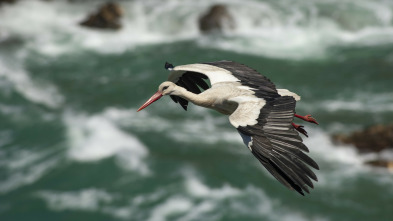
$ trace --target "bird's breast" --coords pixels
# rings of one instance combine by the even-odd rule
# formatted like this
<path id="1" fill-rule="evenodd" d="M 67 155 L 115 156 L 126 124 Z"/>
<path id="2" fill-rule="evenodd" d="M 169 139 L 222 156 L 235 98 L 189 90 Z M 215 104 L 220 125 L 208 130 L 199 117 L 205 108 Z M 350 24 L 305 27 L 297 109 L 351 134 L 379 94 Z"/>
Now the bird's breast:
<path id="1" fill-rule="evenodd" d="M 231 99 L 231 98 L 239 95 L 241 90 L 240 90 L 236 88 L 231 85 L 222 85 L 224 86 L 219 85 L 219 86 L 212 87 L 212 88 L 200 94 L 200 96 L 204 96 L 203 97 L 206 102 L 204 102 L 201 106 L 215 110 L 223 114 L 228 115 L 232 114 L 236 109 L 238 105 L 238 103 L 229 100 Z"/>
<path id="2" fill-rule="evenodd" d="M 238 105 L 237 103 L 232 102 L 225 100 L 227 101 L 223 101 L 215 103 L 211 106 L 211 108 L 223 114 L 228 115 L 232 114 L 236 109 Z"/>

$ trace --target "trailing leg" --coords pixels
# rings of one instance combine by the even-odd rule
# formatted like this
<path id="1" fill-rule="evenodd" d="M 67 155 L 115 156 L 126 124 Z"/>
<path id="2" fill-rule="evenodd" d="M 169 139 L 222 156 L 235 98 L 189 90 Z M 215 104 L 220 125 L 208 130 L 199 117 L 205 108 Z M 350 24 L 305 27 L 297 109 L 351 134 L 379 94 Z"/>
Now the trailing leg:
<path id="1" fill-rule="evenodd" d="M 319 125 L 317 121 L 310 115 L 300 116 L 302 115 L 294 114 L 294 116 L 308 122 L 317 124 L 318 125 Z"/>
<path id="2" fill-rule="evenodd" d="M 308 135 L 306 131 L 304 130 L 304 126 L 295 124 L 296 123 L 292 123 L 292 125 L 297 131 L 301 133 L 307 137 L 308 137 Z"/>

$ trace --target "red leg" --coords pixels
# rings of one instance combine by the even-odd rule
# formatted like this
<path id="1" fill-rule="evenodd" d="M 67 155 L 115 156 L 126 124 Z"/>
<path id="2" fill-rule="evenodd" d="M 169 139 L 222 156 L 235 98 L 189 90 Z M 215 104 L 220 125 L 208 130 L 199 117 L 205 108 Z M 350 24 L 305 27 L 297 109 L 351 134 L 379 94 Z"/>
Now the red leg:
<path id="1" fill-rule="evenodd" d="M 299 132 L 301 133 L 307 137 L 308 137 L 308 135 L 306 131 L 304 130 L 304 126 L 295 124 L 296 123 L 292 123 L 293 127 Z"/>
<path id="2" fill-rule="evenodd" d="M 294 114 L 294 116 L 308 122 L 317 124 L 318 125 L 319 125 L 317 121 L 310 115 L 301 116 L 301 115 Z"/>

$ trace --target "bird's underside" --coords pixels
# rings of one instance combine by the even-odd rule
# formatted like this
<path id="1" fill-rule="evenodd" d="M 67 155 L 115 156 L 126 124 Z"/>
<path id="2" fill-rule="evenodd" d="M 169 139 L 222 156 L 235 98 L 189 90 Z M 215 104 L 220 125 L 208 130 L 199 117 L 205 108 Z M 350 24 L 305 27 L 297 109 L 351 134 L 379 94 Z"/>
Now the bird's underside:
<path id="1" fill-rule="evenodd" d="M 198 105 L 214 109 L 229 116 L 230 123 L 237 129 L 244 142 L 251 152 L 270 173 L 282 184 L 304 195 L 304 191 L 308 193 L 309 187 L 313 188 L 312 180 L 317 181 L 317 177 L 309 167 L 320 169 L 315 161 L 305 154 L 308 150 L 298 132 L 302 132 L 302 127 L 293 123 L 294 115 L 307 121 L 316 123 L 315 119 L 295 115 L 295 106 L 300 97 L 295 94 L 284 89 L 277 90 L 274 84 L 267 78 L 256 71 L 244 65 L 229 61 L 218 61 L 209 63 L 184 65 L 175 67 L 166 63 L 166 68 L 172 72 L 168 80 L 189 91 L 184 94 L 170 96 L 173 100 L 187 110 L 188 100 Z M 210 86 L 205 80 L 210 80 Z"/>

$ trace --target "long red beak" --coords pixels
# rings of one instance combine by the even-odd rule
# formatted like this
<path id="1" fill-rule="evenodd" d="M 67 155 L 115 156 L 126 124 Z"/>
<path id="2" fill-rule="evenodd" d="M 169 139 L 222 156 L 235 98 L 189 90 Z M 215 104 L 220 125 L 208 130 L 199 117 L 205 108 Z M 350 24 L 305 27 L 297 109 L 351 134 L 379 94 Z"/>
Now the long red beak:
<path id="1" fill-rule="evenodd" d="M 137 111 L 138 112 L 145 108 L 162 97 L 163 96 L 161 92 L 157 91 L 153 96 L 140 107 Z"/>

